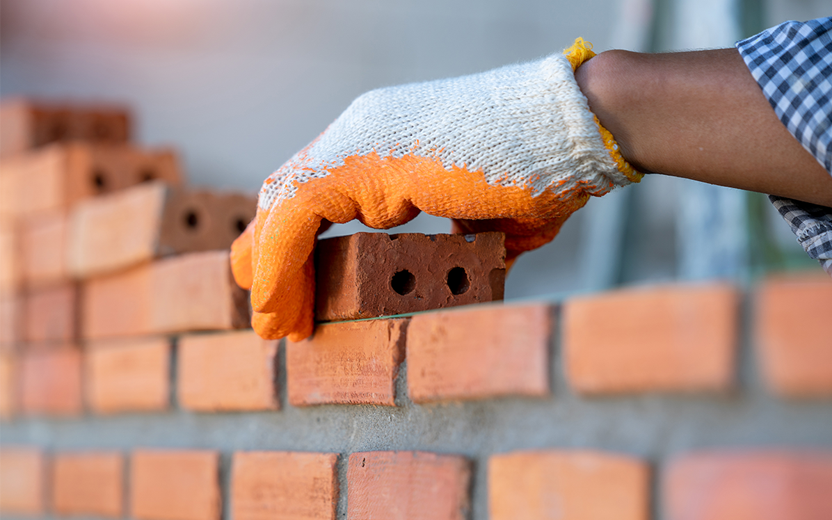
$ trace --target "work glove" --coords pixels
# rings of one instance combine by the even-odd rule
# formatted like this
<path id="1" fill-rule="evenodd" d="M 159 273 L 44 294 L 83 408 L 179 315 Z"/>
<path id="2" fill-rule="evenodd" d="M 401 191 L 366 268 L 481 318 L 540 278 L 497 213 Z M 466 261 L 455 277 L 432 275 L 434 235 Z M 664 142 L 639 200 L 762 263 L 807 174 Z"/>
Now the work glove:
<path id="1" fill-rule="evenodd" d="M 580 38 L 564 54 L 463 77 L 374 90 L 357 98 L 323 133 L 266 179 L 260 191 L 256 218 L 232 246 L 232 271 L 239 286 L 251 290 L 254 330 L 265 339 L 287 337 L 295 342 L 310 336 L 313 330 L 315 284 L 313 250 L 323 222 L 345 223 L 356 218 L 369 227 L 384 229 L 404 224 L 421 212 L 452 219 L 458 232 L 503 231 L 509 264 L 518 254 L 538 247 L 553 239 L 566 219 L 592 196 L 602 196 L 615 187 L 638 181 L 642 177 L 623 160 L 611 135 L 598 124 L 574 78 L 574 69 L 595 54 Z"/>

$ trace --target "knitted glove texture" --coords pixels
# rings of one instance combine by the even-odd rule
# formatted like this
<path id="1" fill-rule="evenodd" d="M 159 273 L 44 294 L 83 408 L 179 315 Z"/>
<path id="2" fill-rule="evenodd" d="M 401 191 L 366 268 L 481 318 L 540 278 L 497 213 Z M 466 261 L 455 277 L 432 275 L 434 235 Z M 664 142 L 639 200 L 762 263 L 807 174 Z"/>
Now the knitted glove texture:
<path id="1" fill-rule="evenodd" d="M 611 135 L 597 123 L 574 79 L 574 68 L 593 55 L 580 39 L 563 55 L 555 55 L 536 62 L 509 66 L 476 75 L 375 90 L 360 96 L 328 129 L 266 179 L 260 191 L 257 217 L 232 247 L 232 270 L 239 285 L 251 289 L 254 328 L 262 337 L 301 340 L 313 331 L 314 293 L 313 247 L 323 219 L 341 224 L 357 218 L 368 226 L 382 229 L 402 225 L 422 211 L 455 220 L 456 228 L 469 232 L 490 230 L 505 231 L 508 260 L 551 241 L 567 218 L 586 203 L 590 195 L 602 196 L 615 187 L 639 181 L 640 177 L 621 157 Z"/>

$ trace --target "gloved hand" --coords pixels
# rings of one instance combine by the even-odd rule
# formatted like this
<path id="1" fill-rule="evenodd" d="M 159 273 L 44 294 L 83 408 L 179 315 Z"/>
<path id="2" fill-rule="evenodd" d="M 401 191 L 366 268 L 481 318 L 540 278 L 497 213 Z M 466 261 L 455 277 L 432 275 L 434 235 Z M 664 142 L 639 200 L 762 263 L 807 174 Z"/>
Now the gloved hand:
<path id="1" fill-rule="evenodd" d="M 564 55 L 555 55 L 536 62 L 509 66 L 476 75 L 375 90 L 361 96 L 323 133 L 265 180 L 260 192 L 256 219 L 232 246 L 232 269 L 238 285 L 251 289 L 254 328 L 261 337 L 273 339 L 288 336 L 293 342 L 308 337 L 313 331 L 314 299 L 313 249 L 322 220 L 343 224 L 355 218 L 373 228 L 388 228 L 406 223 L 421 211 L 455 220 L 456 228 L 466 232 L 505 231 L 508 261 L 553 239 L 566 219 L 593 195 L 602 196 L 614 187 L 640 181 L 640 175 L 623 160 L 611 135 L 595 119 L 574 79 L 574 69 L 594 55 L 580 38 Z"/>

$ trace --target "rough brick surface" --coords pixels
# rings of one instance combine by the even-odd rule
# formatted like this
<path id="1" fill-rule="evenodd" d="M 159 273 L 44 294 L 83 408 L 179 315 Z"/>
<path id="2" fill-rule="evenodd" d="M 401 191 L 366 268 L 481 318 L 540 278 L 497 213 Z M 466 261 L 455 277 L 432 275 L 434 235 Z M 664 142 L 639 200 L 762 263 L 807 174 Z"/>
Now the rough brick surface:
<path id="1" fill-rule="evenodd" d="M 832 341 L 828 324 L 829 311 L 832 307 L 832 281 L 826 276 L 818 276 L 771 279 L 762 285 L 757 295 L 754 322 L 756 328 L 755 341 L 759 351 L 762 373 L 769 387 L 778 394 L 788 396 L 811 396 L 832 395 Z"/>
<path id="2" fill-rule="evenodd" d="M 510 306 L 492 305 L 459 310 L 423 314 L 412 317 L 407 330 L 408 394 L 414 402 L 456 399 L 477 399 L 513 395 L 539 396 L 548 395 L 549 349 L 552 329 L 550 306 L 543 304 Z"/>
<path id="3" fill-rule="evenodd" d="M 233 458 L 233 473 L 231 487 L 231 516 L 236 520 L 335 520 L 339 489 L 335 467 L 338 455 L 330 453 L 251 452 L 236 452 Z"/>
<path id="4" fill-rule="evenodd" d="M 138 450 L 133 452 L 130 463 L 130 517 L 142 520 L 219 520 L 221 511 L 221 500 L 219 486 L 219 454 L 213 451 L 176 451 Z"/>
<path id="5" fill-rule="evenodd" d="M 318 404 L 364 404 L 395 405 L 395 381 L 403 358 L 407 319 L 392 319 L 318 325 L 312 338 L 296 343 L 286 341 L 287 384 L 288 398 L 291 405 L 300 406 Z"/>
<path id="6" fill-rule="evenodd" d="M 231 276 L 227 251 L 211 251 L 184 255 L 161 260 L 121 273 L 85 281 L 82 305 L 82 335 L 88 339 L 99 339 L 111 337 L 144 335 L 201 330 L 225 330 L 249 326 L 249 312 L 245 291 L 236 286 Z"/>
<path id="7" fill-rule="evenodd" d="M 0 207 L 5 214 L 20 217 L 26 217 L 54 211 L 66 211 L 79 201 L 91 197 L 124 189 L 149 180 L 162 180 L 173 185 L 181 184 L 182 178 L 175 154 L 170 149 L 142 150 L 126 145 L 95 145 L 87 143 L 53 144 L 42 149 L 3 160 L 0 164 Z"/>
<path id="8" fill-rule="evenodd" d="M 127 108 L 116 106 L 91 106 L 46 104 L 18 98 L 3 101 L 0 105 L 0 156 L 6 156 L 18 153 L 54 142 L 74 140 L 93 141 L 103 143 L 126 143 L 130 138 L 130 116 Z"/>
<path id="9" fill-rule="evenodd" d="M 462 520 L 468 517 L 470 502 L 469 496 L 470 464 L 464 457 L 421 452 L 361 452 L 350 455 L 348 463 L 348 519 L 353 520 L 376 519 L 399 520 Z"/>
<path id="10" fill-rule="evenodd" d="M 79 350 L 72 346 L 62 346 L 46 351 L 35 351 L 23 353 L 19 358 L 19 367 L 21 410 L 25 414 L 48 415 L 70 415 L 79 414 L 82 409 L 81 370 L 81 355 Z"/>
<path id="11" fill-rule="evenodd" d="M 24 337 L 28 342 L 73 342 L 77 340 L 78 320 L 78 297 L 77 286 L 73 283 L 65 283 L 60 285 L 31 292 L 25 296 L 23 312 L 25 320 Z"/>
<path id="12" fill-rule="evenodd" d="M 600 452 L 547 450 L 520 452 L 492 456 L 488 463 L 489 513 L 491 520 L 543 520 L 566 519 L 599 520 L 647 520 L 649 516 L 649 471 L 646 463 L 631 457 Z"/>
<path id="13" fill-rule="evenodd" d="M 63 283 L 69 280 L 66 258 L 68 227 L 68 220 L 64 212 L 54 212 L 32 217 L 23 221 L 20 226 L 20 243 L 22 274 L 23 279 L 28 287 L 41 287 Z"/>
<path id="14" fill-rule="evenodd" d="M 781 520 L 822 520 L 832 518 L 832 452 L 812 452 L 758 451 L 733 453 L 723 452 L 704 452 L 689 454 L 674 461 L 666 473 L 663 485 L 664 506 L 667 517 L 676 520 Z"/>
<path id="15" fill-rule="evenodd" d="M 120 518 L 123 514 L 123 500 L 124 484 L 123 480 L 124 460 L 121 454 L 113 452 L 69 453 L 58 454 L 53 457 L 51 465 L 51 477 L 52 511 L 60 515 L 84 515 L 111 518 Z"/>
<path id="16" fill-rule="evenodd" d="M 0 451 L 0 512 L 4 515 L 40 515 L 44 512 L 45 492 L 45 457 L 37 448 L 15 447 L 2 447 Z"/>
<path id="17" fill-rule="evenodd" d="M 359 233 L 346 237 L 336 237 L 320 241 L 316 248 L 316 320 L 321 321 L 336 321 L 392 315 L 503 299 L 505 272 L 505 257 L 504 236 L 500 233 L 486 233 L 475 235 L 441 235 L 366 233 Z"/>
<path id="18" fill-rule="evenodd" d="M 72 271 L 77 277 L 88 277 L 127 268 L 160 256 L 200 251 L 228 249 L 235 238 L 254 216 L 257 199 L 236 194 L 225 194 L 202 191 L 171 190 L 161 181 L 136 186 L 116 193 L 83 201 L 72 212 L 69 264 Z"/>
<path id="19" fill-rule="evenodd" d="M 16 411 L 18 391 L 17 382 L 17 366 L 16 357 L 10 352 L 0 352 L 0 419 L 8 419 L 12 417 Z"/>
<path id="20" fill-rule="evenodd" d="M 237 331 L 228 333 L 186 335 L 180 338 L 178 346 L 178 400 L 182 408 L 198 411 L 250 411 L 279 409 L 279 402 L 276 394 L 277 356 L 278 342 L 263 340 L 252 331 Z"/>
<path id="21" fill-rule="evenodd" d="M 563 312 L 563 345 L 568 380 L 576 391 L 586 393 L 611 393 L 669 391 L 718 391 L 728 389 L 732 384 L 736 345 L 738 338 L 738 293 L 733 287 L 720 284 L 698 286 L 681 285 L 623 290 L 592 296 L 572 298 L 566 302 Z"/>
<path id="22" fill-rule="evenodd" d="M 85 365 L 85 395 L 87 405 L 91 411 L 101 414 L 142 411 L 161 411 L 168 408 L 170 399 L 170 340 L 166 338 L 147 338 L 104 341 L 87 345 L 84 353 Z"/>

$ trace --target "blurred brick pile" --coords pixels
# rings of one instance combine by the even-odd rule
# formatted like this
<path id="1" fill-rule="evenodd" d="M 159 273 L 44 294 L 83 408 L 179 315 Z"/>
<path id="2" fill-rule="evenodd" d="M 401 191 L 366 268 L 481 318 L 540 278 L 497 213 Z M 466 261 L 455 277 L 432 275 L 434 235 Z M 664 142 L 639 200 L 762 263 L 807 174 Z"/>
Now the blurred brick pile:
<path id="1" fill-rule="evenodd" d="M 769 278 L 747 291 L 722 283 L 650 287 L 568 298 L 560 303 L 480 304 L 404 317 L 322 324 L 311 339 L 299 343 L 262 341 L 249 330 L 228 330 L 247 326 L 246 295 L 232 285 L 224 249 L 252 214 L 224 213 L 223 204 L 253 211 L 253 201 L 233 205 L 218 194 L 182 192 L 182 177 L 171 155 L 127 146 L 75 143 L 4 154 L 2 159 L 3 225 L 1 408 L 8 425 L 34 417 L 83 423 L 141 412 L 146 423 L 162 422 L 173 416 L 235 414 L 237 424 L 295 407 L 303 413 L 321 405 L 334 418 L 337 408 L 415 409 L 442 406 L 461 406 L 507 398 L 540 402 L 574 394 L 582 401 L 578 412 L 610 417 L 625 400 L 645 396 L 696 396 L 703 407 L 719 408 L 721 398 L 752 408 L 761 404 L 747 381 L 760 380 L 769 399 L 801 414 L 829 414 L 832 397 L 832 336 L 828 322 L 832 305 L 832 283 L 823 276 Z M 444 449 L 441 434 L 434 450 L 341 451 L 321 445 L 318 452 L 191 447 L 162 448 L 137 444 L 121 448 L 56 449 L 38 442 L 3 446 L 0 452 L 0 512 L 5 516 L 85 516 L 149 520 L 292 519 L 438 519 L 486 518 L 472 513 L 472 496 L 487 495 L 487 517 L 493 520 L 555 519 L 814 520 L 832 519 L 832 433 L 820 447 L 728 445 L 658 457 L 642 456 L 608 447 L 520 446 L 478 456 Z M 188 241 L 191 222 L 214 226 L 211 239 Z M 754 375 L 741 375 L 739 355 L 747 347 L 755 358 Z M 553 374 L 563 374 L 566 388 L 555 389 Z"/>

